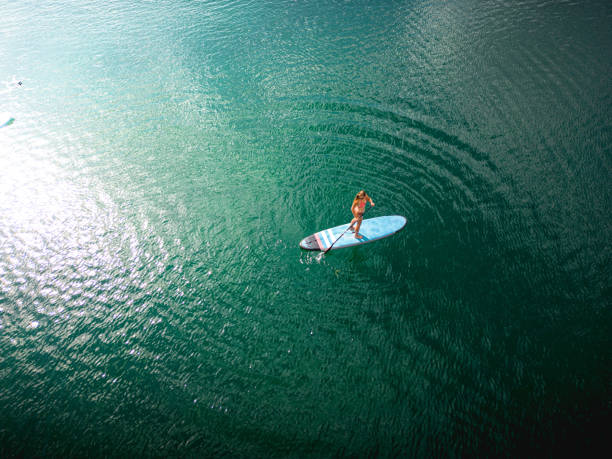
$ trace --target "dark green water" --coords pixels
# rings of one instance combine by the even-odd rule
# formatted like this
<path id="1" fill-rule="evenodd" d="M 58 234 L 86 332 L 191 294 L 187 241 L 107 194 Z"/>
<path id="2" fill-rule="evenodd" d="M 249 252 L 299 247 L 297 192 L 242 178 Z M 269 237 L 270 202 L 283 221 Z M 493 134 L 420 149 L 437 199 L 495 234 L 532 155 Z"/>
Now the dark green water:
<path id="1" fill-rule="evenodd" d="M 0 110 L 16 117 L 13 125 L 0 129 L 0 456 L 103 456 L 260 457 L 379 456 L 428 457 L 586 454 L 602 440 L 611 416 L 612 178 L 612 9 L 606 1 L 296 1 L 64 1 L 6 2 L 0 20 Z M 367 215 L 402 214 L 409 220 L 405 229 L 393 237 L 362 247 L 340 250 L 321 256 L 299 250 L 298 241 L 315 231 L 349 221 L 352 197 L 364 187 L 377 204 Z"/>

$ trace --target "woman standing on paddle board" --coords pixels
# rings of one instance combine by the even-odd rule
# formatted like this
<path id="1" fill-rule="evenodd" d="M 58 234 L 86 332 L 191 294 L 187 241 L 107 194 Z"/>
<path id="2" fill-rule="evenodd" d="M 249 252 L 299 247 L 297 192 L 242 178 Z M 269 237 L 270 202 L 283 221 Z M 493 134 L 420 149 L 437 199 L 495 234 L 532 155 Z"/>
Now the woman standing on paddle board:
<path id="1" fill-rule="evenodd" d="M 367 200 L 370 204 L 372 206 L 376 205 L 374 203 L 364 190 L 360 190 L 357 194 L 352 204 L 351 209 L 352 214 L 353 213 L 354 217 L 351 222 L 351 226 L 356 223 L 358 223 L 354 231 L 355 233 L 355 238 L 359 239 L 364 238 L 359 233 Z"/>

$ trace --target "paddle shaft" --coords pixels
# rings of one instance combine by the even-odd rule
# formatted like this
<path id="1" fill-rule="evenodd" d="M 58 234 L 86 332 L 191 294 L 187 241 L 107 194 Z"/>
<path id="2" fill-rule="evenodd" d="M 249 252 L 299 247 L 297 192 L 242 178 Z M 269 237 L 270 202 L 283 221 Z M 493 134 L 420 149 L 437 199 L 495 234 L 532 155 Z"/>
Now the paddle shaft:
<path id="1" fill-rule="evenodd" d="M 354 226 L 356 222 L 352 223 L 351 223 L 347 229 L 343 231 L 341 235 L 337 238 L 334 241 L 327 249 L 323 251 L 323 254 L 326 254 L 334 245 L 344 234 Z M 365 211 L 364 209 L 364 213 L 365 215 Z M 362 216 L 363 218 L 363 213 Z"/>
<path id="2" fill-rule="evenodd" d="M 349 226 L 346 230 L 345 229 L 342 233 L 328 248 L 323 251 L 323 254 L 327 253 L 333 246 L 348 230 L 354 226 L 354 223 L 350 225 Z"/>

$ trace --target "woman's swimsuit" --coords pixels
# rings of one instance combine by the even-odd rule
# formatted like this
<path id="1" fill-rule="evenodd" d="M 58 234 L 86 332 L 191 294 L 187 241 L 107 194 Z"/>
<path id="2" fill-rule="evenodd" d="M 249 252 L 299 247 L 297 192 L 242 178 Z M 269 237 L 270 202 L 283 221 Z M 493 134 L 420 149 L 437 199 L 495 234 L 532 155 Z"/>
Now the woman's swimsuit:
<path id="1" fill-rule="evenodd" d="M 366 201 L 366 199 L 364 199 L 359 202 L 358 203 L 358 210 L 356 218 L 360 218 L 359 219 L 363 218 L 363 215 L 365 211 Z"/>

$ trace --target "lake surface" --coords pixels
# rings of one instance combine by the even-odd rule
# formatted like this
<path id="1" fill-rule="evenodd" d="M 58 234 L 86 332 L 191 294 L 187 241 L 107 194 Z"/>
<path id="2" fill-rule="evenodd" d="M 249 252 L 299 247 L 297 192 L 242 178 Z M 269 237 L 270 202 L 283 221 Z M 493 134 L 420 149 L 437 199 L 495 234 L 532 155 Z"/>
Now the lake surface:
<path id="1" fill-rule="evenodd" d="M 254 457 L 550 455 L 571 451 L 582 455 L 602 440 L 612 412 L 612 219 L 612 5 L 606 1 L 264 1 L 39 1 L 6 1 L 0 20 L 0 111 L 12 114 L 15 123 L 0 129 L 0 456 L 109 456 Z M 300 250 L 298 241 L 311 233 L 350 221 L 350 203 L 361 188 L 376 202 L 365 217 L 400 214 L 409 221 L 400 234 L 371 244 L 319 254 Z"/>

